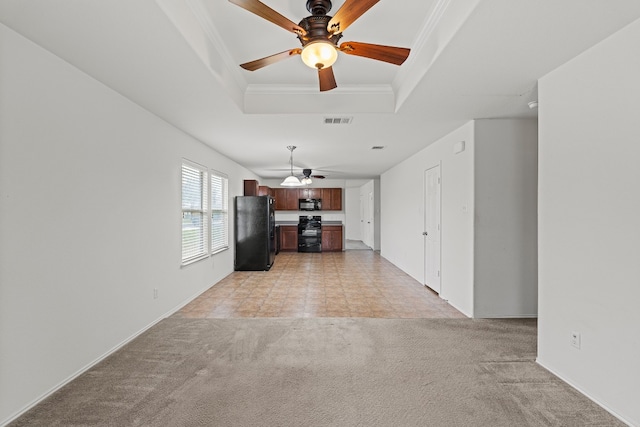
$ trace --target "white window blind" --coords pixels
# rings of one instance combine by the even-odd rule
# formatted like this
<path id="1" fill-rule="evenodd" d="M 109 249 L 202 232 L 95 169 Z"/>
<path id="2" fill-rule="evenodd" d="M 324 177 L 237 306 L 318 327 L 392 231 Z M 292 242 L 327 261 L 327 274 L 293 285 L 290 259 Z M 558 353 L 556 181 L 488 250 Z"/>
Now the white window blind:
<path id="1" fill-rule="evenodd" d="M 215 171 L 211 171 L 210 183 L 211 195 L 210 199 L 211 201 L 211 254 L 228 248 L 228 181 L 227 177 Z"/>
<path id="2" fill-rule="evenodd" d="M 208 242 L 208 235 L 209 221 L 207 220 L 208 214 L 208 185 L 207 172 L 205 168 L 199 165 L 189 162 L 183 161 L 182 168 L 182 264 L 184 265 L 202 258 L 208 256 L 209 251 Z"/>

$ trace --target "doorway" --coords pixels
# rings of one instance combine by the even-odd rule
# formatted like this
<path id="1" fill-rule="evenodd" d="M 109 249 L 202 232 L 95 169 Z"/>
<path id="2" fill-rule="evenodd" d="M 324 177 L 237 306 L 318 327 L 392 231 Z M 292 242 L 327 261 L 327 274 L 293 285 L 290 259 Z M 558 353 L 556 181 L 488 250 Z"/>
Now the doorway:
<path id="1" fill-rule="evenodd" d="M 424 238 L 425 258 L 425 285 L 440 295 L 441 289 L 441 180 L 440 165 L 425 170 L 425 207 L 424 230 L 423 234 Z"/>

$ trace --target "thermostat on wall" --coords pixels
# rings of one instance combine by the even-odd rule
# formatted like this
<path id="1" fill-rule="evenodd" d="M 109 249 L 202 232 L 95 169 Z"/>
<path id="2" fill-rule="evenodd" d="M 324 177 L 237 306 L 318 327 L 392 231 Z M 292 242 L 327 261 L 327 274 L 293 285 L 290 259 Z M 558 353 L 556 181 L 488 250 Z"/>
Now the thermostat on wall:
<path id="1" fill-rule="evenodd" d="M 458 141 L 460 142 L 455 143 L 453 147 L 453 153 L 456 154 L 457 154 L 464 151 L 465 149 L 465 141 Z"/>

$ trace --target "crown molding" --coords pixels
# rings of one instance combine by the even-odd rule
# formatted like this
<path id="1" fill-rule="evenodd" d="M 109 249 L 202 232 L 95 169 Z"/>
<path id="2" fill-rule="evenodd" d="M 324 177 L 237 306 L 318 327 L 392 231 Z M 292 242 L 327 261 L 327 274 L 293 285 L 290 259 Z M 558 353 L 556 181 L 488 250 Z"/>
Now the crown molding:
<path id="1" fill-rule="evenodd" d="M 302 113 L 325 114 L 387 113 L 393 113 L 395 109 L 395 93 L 390 85 L 346 86 L 342 86 L 327 92 L 319 92 L 317 86 L 285 86 L 263 85 L 249 85 L 245 93 L 243 109 L 245 113 L 254 114 L 291 114 Z"/>
<path id="2" fill-rule="evenodd" d="M 166 0 L 154 0 L 183 37 L 186 42 L 232 99 L 240 108 L 242 107 L 244 91 L 247 85 L 245 80 L 237 69 L 220 35 L 213 25 L 208 12 L 202 0 L 188 0 L 184 1 Z"/>
<path id="3" fill-rule="evenodd" d="M 328 92 L 319 92 L 318 85 L 297 85 L 283 85 L 249 84 L 246 89 L 245 94 L 267 94 L 271 95 L 282 94 L 312 95 L 317 96 L 324 96 L 334 94 L 369 95 L 395 95 L 392 86 L 387 84 L 369 85 L 342 85 Z"/>
<path id="4" fill-rule="evenodd" d="M 397 96 L 397 104 L 395 108 L 399 109 L 413 91 L 454 36 L 480 2 L 480 0 L 467 0 L 463 2 L 455 2 L 451 0 L 437 0 L 432 8 L 423 25 L 412 50 L 412 54 L 396 75 L 392 84 Z"/>

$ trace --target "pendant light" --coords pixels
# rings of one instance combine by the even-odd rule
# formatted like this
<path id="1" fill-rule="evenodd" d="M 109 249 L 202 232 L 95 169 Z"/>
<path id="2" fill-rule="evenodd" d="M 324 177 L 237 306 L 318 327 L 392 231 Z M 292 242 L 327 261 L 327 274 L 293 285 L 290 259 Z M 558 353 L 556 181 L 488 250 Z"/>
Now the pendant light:
<path id="1" fill-rule="evenodd" d="M 287 146 L 287 149 L 290 150 L 290 169 L 291 175 L 284 179 L 282 183 L 280 184 L 281 186 L 290 187 L 302 186 L 303 185 L 300 181 L 293 173 L 293 152 L 296 148 L 296 146 Z"/>

